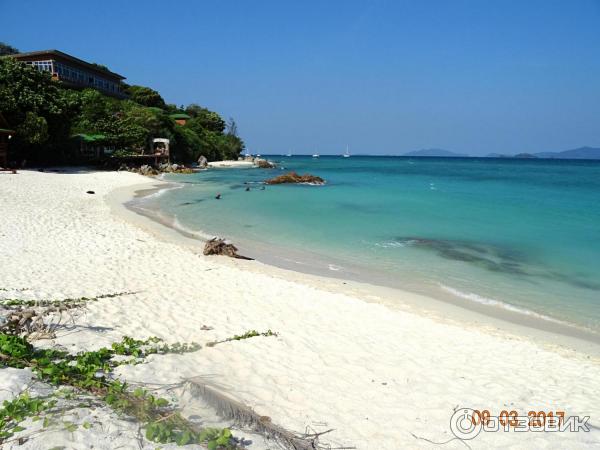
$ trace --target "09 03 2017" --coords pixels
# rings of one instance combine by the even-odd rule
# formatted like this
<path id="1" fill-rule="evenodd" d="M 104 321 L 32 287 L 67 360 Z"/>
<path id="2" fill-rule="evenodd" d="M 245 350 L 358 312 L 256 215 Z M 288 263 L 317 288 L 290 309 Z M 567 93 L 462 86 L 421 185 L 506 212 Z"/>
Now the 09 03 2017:
<path id="1" fill-rule="evenodd" d="M 490 410 L 484 409 L 486 410 L 474 410 L 471 419 L 473 425 L 488 424 L 492 417 L 497 418 L 502 426 L 515 426 L 519 425 L 519 418 L 525 416 L 525 414 L 520 414 L 515 410 L 503 410 L 498 413 L 500 414 L 492 414 Z M 528 425 L 531 427 L 541 427 L 545 426 L 547 421 L 560 426 L 564 422 L 565 412 L 557 410 L 555 411 L 533 410 L 528 410 L 527 415 L 529 421 Z"/>

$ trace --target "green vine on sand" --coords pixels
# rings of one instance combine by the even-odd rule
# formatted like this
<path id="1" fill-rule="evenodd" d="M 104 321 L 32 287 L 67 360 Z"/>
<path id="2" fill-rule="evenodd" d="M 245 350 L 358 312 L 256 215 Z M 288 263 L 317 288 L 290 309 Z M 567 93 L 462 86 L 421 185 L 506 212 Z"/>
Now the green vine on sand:
<path id="1" fill-rule="evenodd" d="M 77 307 L 89 302 L 96 301 L 100 299 L 117 297 L 125 295 L 131 295 L 137 292 L 126 291 L 128 292 L 121 292 L 101 295 L 93 297 L 68 298 L 62 299 L 39 300 L 11 299 L 0 299 L 0 305 L 10 307 L 20 306 L 29 307 L 39 306 L 43 307 L 54 306 Z M 0 289 L 1 290 L 9 290 L 7 289 Z"/>
<path id="2" fill-rule="evenodd" d="M 250 330 L 241 335 L 235 335 L 226 339 L 218 341 L 209 342 L 205 345 L 208 347 L 213 347 L 218 344 L 233 341 L 237 341 L 247 339 L 254 337 L 262 336 L 266 337 L 273 336 L 277 337 L 278 333 L 274 332 L 270 329 L 265 332 L 259 332 L 255 330 Z"/>
<path id="3" fill-rule="evenodd" d="M 9 367 L 18 368 L 30 367 L 39 379 L 53 385 L 68 386 L 81 392 L 93 394 L 119 413 L 134 417 L 145 425 L 147 439 L 160 443 L 175 443 L 182 445 L 193 443 L 204 443 L 211 450 L 220 449 L 232 449 L 237 447 L 229 429 L 198 429 L 173 409 L 168 400 L 149 394 L 146 390 L 139 388 L 132 391 L 126 383 L 111 378 L 114 368 L 124 364 L 138 364 L 151 354 L 183 353 L 197 351 L 201 347 L 194 343 L 166 345 L 159 338 L 153 337 L 143 340 L 139 340 L 126 336 L 121 341 L 95 351 L 89 351 L 72 354 L 61 350 L 49 349 L 36 349 L 23 337 L 10 334 L 0 333 L 0 365 Z M 22 395 L 10 402 L 6 402 L 0 413 L 0 444 L 25 428 L 19 425 L 27 418 L 39 416 L 40 412 L 54 407 L 55 400 L 33 399 L 26 395 Z M 75 430 L 77 425 L 70 423 L 65 425 L 66 429 Z M 116 361 L 114 356 L 129 356 L 132 358 Z"/>
<path id="4" fill-rule="evenodd" d="M 10 401 L 5 400 L 0 410 L 0 444 L 15 435 L 13 434 L 26 430 L 20 424 L 30 417 L 34 420 L 39 419 L 43 413 L 53 408 L 56 404 L 56 400 L 48 400 L 44 398 L 31 398 L 26 392 Z"/>

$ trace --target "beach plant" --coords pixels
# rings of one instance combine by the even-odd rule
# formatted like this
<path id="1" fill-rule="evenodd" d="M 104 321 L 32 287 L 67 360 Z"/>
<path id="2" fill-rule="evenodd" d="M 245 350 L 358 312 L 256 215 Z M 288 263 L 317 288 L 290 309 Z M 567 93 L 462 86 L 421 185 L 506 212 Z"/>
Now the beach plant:
<path id="1" fill-rule="evenodd" d="M 39 398 L 31 398 L 28 393 L 24 393 L 11 400 L 5 400 L 0 410 L 0 444 L 4 442 L 18 432 L 25 430 L 20 424 L 30 417 L 34 420 L 39 420 L 42 414 L 54 407 L 57 403 L 55 399 Z"/>
<path id="2" fill-rule="evenodd" d="M 95 301 L 106 298 L 113 298 L 122 296 L 135 294 L 137 292 L 129 291 L 121 292 L 107 294 L 91 297 L 68 298 L 60 299 L 36 300 L 28 299 L 6 298 L 0 300 L 0 305 L 7 307 L 32 307 L 36 306 L 43 307 L 53 306 L 76 307 L 82 306 L 86 303 Z M 27 289 L 19 289 L 23 291 Z"/>
<path id="3" fill-rule="evenodd" d="M 0 365 L 17 368 L 30 367 L 41 381 L 54 385 L 72 387 L 75 391 L 59 390 L 61 398 L 68 398 L 75 392 L 91 394 L 100 399 L 117 412 L 135 418 L 142 423 L 146 430 L 146 437 L 151 441 L 159 443 L 175 443 L 179 445 L 202 443 L 210 449 L 234 449 L 236 445 L 229 429 L 200 429 L 181 416 L 165 398 L 157 397 L 140 387 L 132 389 L 125 383 L 112 377 L 113 369 L 124 364 L 139 364 L 152 354 L 183 353 L 197 351 L 201 347 L 194 343 L 165 344 L 157 337 L 140 340 L 125 336 L 120 341 L 94 351 L 85 351 L 73 354 L 61 350 L 36 348 L 23 337 L 0 332 Z M 14 434 L 25 429 L 20 424 L 28 417 L 34 416 L 54 406 L 55 400 L 33 399 L 25 394 L 5 403 L 0 416 L 0 443 Z M 64 423 L 65 429 L 74 431 L 78 425 L 71 423 Z M 132 358 L 115 360 L 114 356 L 128 356 Z M 44 422 L 45 427 L 52 423 L 47 417 Z"/>
<path id="4" fill-rule="evenodd" d="M 265 332 L 259 332 L 255 330 L 250 330 L 240 335 L 235 335 L 226 339 L 218 341 L 208 342 L 205 346 L 212 347 L 218 344 L 233 341 L 237 341 L 251 338 L 261 336 L 267 337 L 272 336 L 278 337 L 278 333 L 274 332 L 270 329 Z"/>
<path id="5" fill-rule="evenodd" d="M 0 366 L 19 368 L 30 368 L 39 380 L 58 387 L 53 396 L 65 400 L 75 400 L 84 397 L 88 401 L 78 405 L 85 407 L 94 399 L 99 400 L 120 414 L 135 418 L 142 424 L 147 439 L 155 443 L 198 444 L 206 446 L 209 450 L 238 448 L 237 442 L 228 428 L 201 428 L 185 419 L 167 399 L 154 395 L 142 387 L 131 388 L 128 384 L 114 377 L 114 369 L 119 366 L 143 363 L 149 355 L 180 354 L 197 351 L 202 347 L 196 343 L 181 343 L 167 344 L 157 337 L 142 339 L 125 336 L 120 340 L 97 350 L 72 353 L 57 348 L 37 348 L 31 343 L 32 327 L 0 328 Z M 28 416 L 38 421 L 42 413 L 56 406 L 56 399 L 37 398 L 32 399 L 25 393 L 6 404 L 0 422 L 0 444 L 24 429 L 22 423 Z M 0 307 L 5 308 L 11 315 L 21 313 L 20 319 L 32 317 L 26 315 L 35 309 L 35 314 L 51 313 L 84 307 L 88 302 L 133 293 L 124 292 L 98 296 L 49 300 L 0 299 Z M 235 335 L 224 340 L 207 344 L 212 346 L 222 342 L 243 340 L 259 336 L 278 336 L 271 330 L 261 332 L 250 330 L 240 335 Z M 66 430 L 72 432 L 78 428 L 77 423 L 56 421 L 50 413 L 44 417 L 43 427 L 62 426 Z"/>

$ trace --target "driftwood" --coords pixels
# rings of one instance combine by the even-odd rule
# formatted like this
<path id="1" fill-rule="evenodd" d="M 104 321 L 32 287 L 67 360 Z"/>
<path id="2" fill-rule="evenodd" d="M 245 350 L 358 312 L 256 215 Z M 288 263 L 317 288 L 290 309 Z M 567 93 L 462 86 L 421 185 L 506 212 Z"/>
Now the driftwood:
<path id="1" fill-rule="evenodd" d="M 325 184 L 325 180 L 320 177 L 308 174 L 300 175 L 293 171 L 267 180 L 266 179 L 265 184 L 271 184 L 299 183 L 306 184 L 321 185 Z"/>
<path id="2" fill-rule="evenodd" d="M 238 249 L 232 244 L 227 243 L 225 240 L 216 238 L 214 238 L 206 242 L 203 253 L 205 255 L 222 255 L 234 258 L 248 260 L 252 260 L 252 258 L 247 257 L 237 254 Z"/>
<path id="3" fill-rule="evenodd" d="M 132 294 L 135 292 L 120 292 L 112 294 L 106 294 L 95 297 L 70 298 L 59 300 L 35 300 L 13 299 L 0 299 L 0 332 L 14 335 L 27 336 L 28 340 L 54 338 L 56 330 L 67 320 L 74 324 L 76 318 L 86 306 L 88 302 L 95 301 L 102 298 L 109 298 Z"/>
<path id="4" fill-rule="evenodd" d="M 10 309 L 5 312 L 5 320 L 0 325 L 0 332 L 15 335 L 24 335 L 31 339 L 54 338 L 56 330 L 58 329 L 65 318 L 67 318 L 74 322 L 74 317 L 70 310 L 83 306 L 81 305 L 76 306 L 68 305 L 59 305 L 55 306 L 44 306 L 35 308 L 24 308 Z"/>
<path id="5" fill-rule="evenodd" d="M 262 416 L 249 407 L 204 382 L 201 378 L 192 378 L 187 380 L 187 387 L 193 395 L 201 397 L 205 402 L 215 409 L 218 415 L 226 419 L 234 421 L 237 426 L 249 428 L 265 436 L 272 438 L 285 448 L 291 450 L 309 450 L 330 449 L 332 447 L 319 444 L 319 437 L 334 430 L 328 430 L 324 432 L 303 434 L 293 432 L 273 423 L 270 417 Z M 342 447 L 348 449 L 355 447 Z"/>

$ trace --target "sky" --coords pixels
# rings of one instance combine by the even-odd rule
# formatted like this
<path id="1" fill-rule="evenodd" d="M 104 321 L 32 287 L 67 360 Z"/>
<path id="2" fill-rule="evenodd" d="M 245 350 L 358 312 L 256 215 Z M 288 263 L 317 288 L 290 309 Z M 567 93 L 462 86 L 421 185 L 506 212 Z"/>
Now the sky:
<path id="1" fill-rule="evenodd" d="M 252 153 L 343 153 L 347 144 L 353 154 L 399 154 L 424 148 L 439 148 L 474 155 L 565 150 L 586 145 L 600 147 L 600 0 L 502 0 L 327 1 L 195 0 L 184 2 L 144 0 L 86 2 L 82 1 L 0 0 L 0 40 L 24 51 L 57 49 L 88 61 L 100 63 L 127 77 L 127 83 L 149 86 L 159 91 L 168 103 L 182 104 L 197 103 L 237 121 L 239 133 Z"/>

